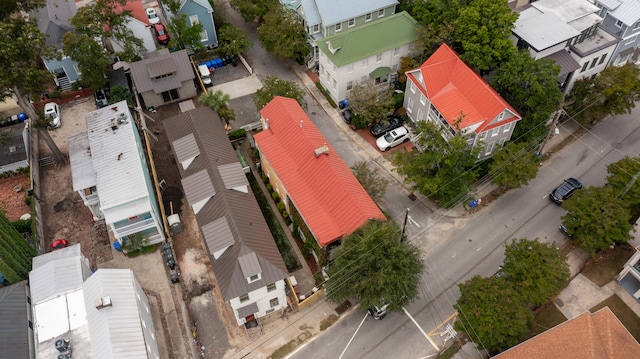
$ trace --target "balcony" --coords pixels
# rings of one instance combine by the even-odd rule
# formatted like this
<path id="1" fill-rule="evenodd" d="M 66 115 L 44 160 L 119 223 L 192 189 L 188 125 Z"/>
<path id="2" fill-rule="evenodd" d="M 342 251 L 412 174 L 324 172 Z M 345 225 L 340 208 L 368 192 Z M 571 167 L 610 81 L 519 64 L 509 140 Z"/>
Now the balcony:
<path id="1" fill-rule="evenodd" d="M 156 222 L 153 218 L 149 218 L 135 222 L 122 226 L 114 226 L 114 232 L 115 237 L 125 237 L 142 231 L 156 226 Z"/>

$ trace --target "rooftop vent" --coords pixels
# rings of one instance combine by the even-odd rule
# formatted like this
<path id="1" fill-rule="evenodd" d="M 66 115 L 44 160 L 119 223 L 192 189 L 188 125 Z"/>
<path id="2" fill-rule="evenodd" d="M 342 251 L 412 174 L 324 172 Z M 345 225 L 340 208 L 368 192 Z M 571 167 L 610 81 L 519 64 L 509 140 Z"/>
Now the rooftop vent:
<path id="1" fill-rule="evenodd" d="M 316 158 L 323 154 L 329 154 L 329 149 L 327 145 L 325 143 L 323 146 L 319 147 L 314 150 L 314 154 Z"/>
<path id="2" fill-rule="evenodd" d="M 62 352 L 66 352 L 69 349 L 70 345 L 70 341 L 65 339 L 57 339 L 54 344 L 56 349 L 57 350 L 62 353 Z"/>
<path id="3" fill-rule="evenodd" d="M 64 354 L 61 354 L 57 356 L 57 359 L 70 359 L 72 358 L 68 355 Z"/>
<path id="4" fill-rule="evenodd" d="M 269 119 L 267 119 L 269 118 L 265 119 L 265 129 L 269 129 Z"/>
<path id="5" fill-rule="evenodd" d="M 118 125 L 122 124 L 127 123 L 127 114 L 123 113 L 118 114 L 117 123 Z"/>
<path id="6" fill-rule="evenodd" d="M 106 307 L 110 307 L 112 306 L 112 302 L 110 298 L 111 297 L 106 296 L 108 297 L 103 297 L 95 300 L 94 304 L 95 304 L 96 309 L 100 310 Z"/>
<path id="7" fill-rule="evenodd" d="M 115 118 L 113 118 L 112 120 L 111 118 L 110 125 L 112 130 L 114 131 L 118 129 L 118 124 L 119 124 Z"/>

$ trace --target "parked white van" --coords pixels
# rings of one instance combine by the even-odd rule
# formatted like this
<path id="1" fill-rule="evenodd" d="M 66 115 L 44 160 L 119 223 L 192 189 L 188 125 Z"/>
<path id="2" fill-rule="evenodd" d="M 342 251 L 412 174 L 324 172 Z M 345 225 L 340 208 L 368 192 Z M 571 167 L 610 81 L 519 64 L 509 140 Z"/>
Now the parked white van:
<path id="1" fill-rule="evenodd" d="M 211 75 L 210 71 L 207 66 L 208 65 L 203 64 L 199 66 L 199 74 L 203 83 L 207 86 L 211 85 L 212 83 Z"/>

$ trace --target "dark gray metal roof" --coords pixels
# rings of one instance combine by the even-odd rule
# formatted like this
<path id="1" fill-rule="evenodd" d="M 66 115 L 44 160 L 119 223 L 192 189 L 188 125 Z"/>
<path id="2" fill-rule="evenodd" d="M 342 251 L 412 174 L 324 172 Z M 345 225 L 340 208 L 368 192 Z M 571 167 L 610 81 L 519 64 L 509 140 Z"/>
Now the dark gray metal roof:
<path id="1" fill-rule="evenodd" d="M 201 201 L 209 198 L 215 195 L 215 190 L 206 169 L 200 171 L 186 177 L 181 180 L 184 191 L 188 201 L 191 205 Z"/>
<path id="2" fill-rule="evenodd" d="M 239 190 L 243 192 L 246 192 L 249 185 L 248 181 L 244 172 L 239 162 L 238 162 L 217 166 L 218 170 L 223 181 L 226 189 L 232 189 Z"/>
<path id="3" fill-rule="evenodd" d="M 227 223 L 226 217 L 220 217 L 220 218 L 201 226 L 201 231 L 211 255 L 214 256 L 216 252 L 226 249 L 235 243 L 234 237 L 228 222 Z"/>
<path id="4" fill-rule="evenodd" d="M 5 127 L 0 129 L 0 133 L 8 132 L 11 135 L 5 143 L 0 142 L 0 167 L 6 165 L 26 160 L 27 158 L 27 148 L 22 134 L 26 135 L 26 123 L 20 123 Z"/>
<path id="5" fill-rule="evenodd" d="M 0 341 L 6 344 L 0 345 L 0 358 L 29 358 L 34 356 L 29 354 L 30 350 L 29 340 L 30 332 L 28 323 L 29 319 L 30 305 L 27 301 L 27 289 L 26 280 L 6 287 L 0 288 L 0 319 Z"/>
<path id="6" fill-rule="evenodd" d="M 238 318 L 244 318 L 250 315 L 257 313 L 259 310 L 256 302 L 255 302 L 243 307 L 238 309 Z"/>
<path id="7" fill-rule="evenodd" d="M 257 274 L 261 273 L 261 269 L 256 255 L 254 251 L 250 251 L 240 256 L 239 256 L 238 260 L 242 271 L 246 278 L 250 277 Z"/>
<path id="8" fill-rule="evenodd" d="M 194 158 L 201 153 L 195 141 L 193 134 L 189 134 L 185 136 L 175 140 L 172 145 L 176 154 L 176 158 L 181 164 L 184 162 Z M 188 162 L 186 165 L 188 166 Z"/>
<path id="9" fill-rule="evenodd" d="M 211 108 L 199 108 L 162 121 L 175 155 L 174 141 L 192 133 L 198 146 L 200 154 L 187 169 L 178 166 L 183 179 L 206 168 L 216 193 L 196 215 L 196 220 L 202 231 L 206 228 L 208 233 L 203 233 L 207 245 L 216 244 L 217 238 L 205 238 L 214 234 L 213 229 L 220 229 L 222 218 L 226 222 L 233 237 L 233 244 L 225 250 L 219 258 L 211 257 L 212 266 L 224 299 L 229 300 L 285 278 L 288 272 L 251 189 L 247 185 L 247 192 L 227 188 L 221 173 L 233 173 L 232 166 L 242 168 L 218 116 Z M 239 257 L 254 251 L 260 269 L 261 279 L 249 284 L 241 268 Z M 234 181 L 229 182 L 236 186 L 241 180 L 229 175 Z M 212 254 L 217 248 L 208 247 Z M 212 227 L 206 226 L 211 223 L 215 223 Z M 222 246 L 226 243 L 223 239 Z"/>
<path id="10" fill-rule="evenodd" d="M 156 94 L 181 87 L 182 82 L 195 79 L 195 75 L 192 69 L 186 50 L 182 50 L 170 53 L 167 51 L 157 51 L 153 53 L 146 53 L 144 59 L 130 64 L 131 77 L 138 93 L 142 93 L 152 91 Z M 157 76 L 173 73 L 173 75 L 156 79 Z"/>
<path id="11" fill-rule="evenodd" d="M 559 65 L 561 69 L 558 78 L 563 79 L 570 73 L 580 68 L 581 67 L 578 62 L 576 62 L 568 52 L 563 50 L 557 52 L 546 57 L 555 61 Z"/>

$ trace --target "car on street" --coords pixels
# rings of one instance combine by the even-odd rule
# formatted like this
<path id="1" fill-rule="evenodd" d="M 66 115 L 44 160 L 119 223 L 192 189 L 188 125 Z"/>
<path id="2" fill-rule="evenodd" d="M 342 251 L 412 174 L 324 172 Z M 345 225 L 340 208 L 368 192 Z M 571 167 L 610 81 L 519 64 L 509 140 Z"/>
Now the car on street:
<path id="1" fill-rule="evenodd" d="M 575 191 L 581 189 L 582 185 L 580 181 L 574 178 L 569 178 L 564 180 L 562 184 L 556 188 L 549 194 L 549 198 L 555 203 L 560 204 L 564 201 L 571 197 Z"/>
<path id="2" fill-rule="evenodd" d="M 160 22 L 160 18 L 159 18 L 157 13 L 154 8 L 147 8 L 145 11 L 148 18 L 150 24 L 156 24 Z"/>
<path id="3" fill-rule="evenodd" d="M 388 132 L 383 136 L 379 137 L 376 141 L 376 145 L 380 151 L 387 151 L 393 147 L 409 141 L 410 140 L 408 128 L 402 126 Z"/>
<path id="4" fill-rule="evenodd" d="M 94 97 L 96 105 L 96 108 L 99 109 L 104 107 L 108 105 L 108 100 L 105 93 L 103 89 L 101 89 L 94 92 Z"/>
<path id="5" fill-rule="evenodd" d="M 50 251 L 53 251 L 64 248 L 68 246 L 68 241 L 65 239 L 57 239 L 50 243 Z"/>
<path id="6" fill-rule="evenodd" d="M 349 109 L 344 109 L 346 110 L 342 111 L 342 115 L 343 119 L 346 124 L 351 124 L 352 118 L 352 111 Z"/>
<path id="7" fill-rule="evenodd" d="M 564 223 L 561 223 L 558 228 L 559 228 L 559 231 L 564 235 L 569 238 L 573 238 L 573 234 L 569 233 L 568 229 L 567 228 Z"/>
<path id="8" fill-rule="evenodd" d="M 392 130 L 402 126 L 402 118 L 395 116 L 386 116 L 388 117 L 372 125 L 370 129 L 370 133 L 375 137 L 379 137 Z"/>
<path id="9" fill-rule="evenodd" d="M 388 304 L 384 304 L 383 306 L 379 307 L 376 306 L 368 308 L 367 311 L 375 320 L 380 320 L 385 318 L 386 317 Z"/>
<path id="10" fill-rule="evenodd" d="M 44 108 L 44 112 L 45 118 L 49 119 L 49 127 L 52 128 L 59 128 L 61 125 L 60 111 L 59 107 L 56 103 L 52 102 L 46 104 Z"/>
<path id="11" fill-rule="evenodd" d="M 164 45 L 168 44 L 168 43 L 170 39 L 169 35 L 166 30 L 166 29 L 162 23 L 157 23 L 152 25 L 153 28 L 157 39 L 160 44 Z"/>

